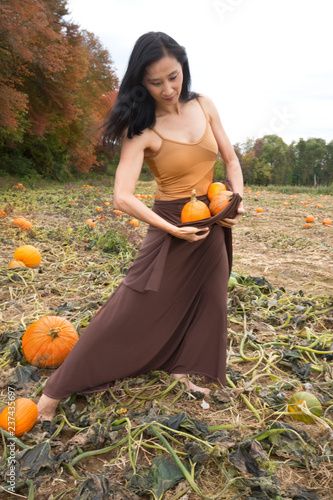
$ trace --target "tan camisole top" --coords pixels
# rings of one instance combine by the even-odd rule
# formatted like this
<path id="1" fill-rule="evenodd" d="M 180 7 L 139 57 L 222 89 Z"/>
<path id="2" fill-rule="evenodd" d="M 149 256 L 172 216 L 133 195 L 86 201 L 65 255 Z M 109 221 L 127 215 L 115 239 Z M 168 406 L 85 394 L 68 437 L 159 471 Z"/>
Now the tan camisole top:
<path id="1" fill-rule="evenodd" d="M 145 161 L 154 174 L 157 185 L 156 195 L 155 196 L 156 200 L 169 200 L 186 197 L 190 197 L 193 189 L 195 189 L 198 196 L 206 194 L 209 186 L 212 181 L 214 165 L 217 157 L 218 147 L 210 125 L 209 118 L 198 98 L 198 101 L 206 117 L 206 129 L 201 139 L 193 143 L 186 143 L 168 139 L 163 136 L 153 128 L 151 129 L 163 140 L 160 148 L 154 156 L 145 157 Z"/>

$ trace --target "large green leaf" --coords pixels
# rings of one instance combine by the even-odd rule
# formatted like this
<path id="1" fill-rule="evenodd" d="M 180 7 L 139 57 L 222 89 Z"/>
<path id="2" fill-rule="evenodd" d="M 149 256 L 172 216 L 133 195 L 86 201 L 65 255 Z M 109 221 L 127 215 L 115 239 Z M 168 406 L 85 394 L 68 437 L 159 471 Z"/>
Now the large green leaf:
<path id="1" fill-rule="evenodd" d="M 133 474 L 129 481 L 128 486 L 138 494 L 142 494 L 150 492 L 154 495 L 156 499 L 160 500 L 166 491 L 184 479 L 184 475 L 173 460 L 171 457 L 158 456 L 153 459 L 151 468 L 145 467 L 140 468 L 137 473 Z"/>

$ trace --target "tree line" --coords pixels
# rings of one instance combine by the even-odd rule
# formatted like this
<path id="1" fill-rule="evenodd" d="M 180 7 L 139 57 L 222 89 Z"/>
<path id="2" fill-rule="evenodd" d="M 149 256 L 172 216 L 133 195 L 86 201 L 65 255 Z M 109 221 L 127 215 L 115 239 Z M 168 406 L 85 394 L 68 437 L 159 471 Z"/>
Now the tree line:
<path id="1" fill-rule="evenodd" d="M 2 0 L 0 15 L 0 175 L 47 177 L 65 180 L 81 171 L 107 171 L 113 176 L 119 154 L 111 162 L 99 145 L 98 128 L 114 103 L 119 83 L 110 54 L 94 34 L 84 30 L 69 20 L 67 0 Z M 333 141 L 327 143 L 321 138 L 301 139 L 288 145 L 277 135 L 268 135 L 258 139 L 248 139 L 244 144 L 236 143 L 234 147 L 242 168 L 245 182 L 249 184 L 303 185 L 307 186 L 328 185 L 333 184 Z M 218 159 L 216 166 L 217 176 L 223 177 L 225 171 L 222 160 Z M 142 177 L 153 178 L 148 168 L 144 163 Z"/>
<path id="2" fill-rule="evenodd" d="M 243 144 L 236 144 L 234 148 L 241 164 L 245 182 L 248 184 L 269 185 L 267 184 L 279 185 L 312 186 L 330 186 L 333 182 L 333 140 L 328 143 L 324 140 L 320 138 L 309 138 L 305 141 L 302 137 L 298 142 L 294 141 L 288 146 L 278 135 L 267 135 L 262 138 L 256 139 L 249 139 Z"/>

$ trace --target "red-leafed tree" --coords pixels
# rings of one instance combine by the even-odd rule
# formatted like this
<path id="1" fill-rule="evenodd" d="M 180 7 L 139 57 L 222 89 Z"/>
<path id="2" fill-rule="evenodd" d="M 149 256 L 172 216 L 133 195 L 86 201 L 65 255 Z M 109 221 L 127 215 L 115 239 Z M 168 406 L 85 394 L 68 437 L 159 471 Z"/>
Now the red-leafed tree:
<path id="1" fill-rule="evenodd" d="M 98 125 L 105 110 L 105 95 L 114 90 L 118 83 L 110 56 L 93 34 L 79 30 L 78 26 L 68 21 L 65 17 L 68 13 L 66 0 L 2 0 L 0 20 L 0 151 L 3 159 L 0 169 L 9 164 L 7 160 L 16 154 L 30 162 L 39 173 L 53 174 L 61 165 L 68 169 L 74 166 L 79 169 L 89 171 L 97 162 L 95 147 L 96 140 L 91 133 Z"/>

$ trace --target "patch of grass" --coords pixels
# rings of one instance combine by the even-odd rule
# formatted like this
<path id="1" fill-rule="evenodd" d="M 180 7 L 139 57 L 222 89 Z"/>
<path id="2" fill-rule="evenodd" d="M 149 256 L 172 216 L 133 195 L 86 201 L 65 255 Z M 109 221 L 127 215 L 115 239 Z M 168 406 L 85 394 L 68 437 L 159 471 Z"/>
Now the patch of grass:
<path id="1" fill-rule="evenodd" d="M 310 194 L 316 196 L 321 194 L 325 195 L 329 195 L 333 193 L 333 185 L 327 186 L 318 186 L 317 188 L 308 186 L 293 186 L 289 185 L 285 186 L 268 185 L 259 189 L 264 189 L 269 192 L 274 192 L 291 195 L 296 194 L 304 194 L 302 193 Z M 259 188 L 258 187 L 252 187 L 253 191 Z"/>

